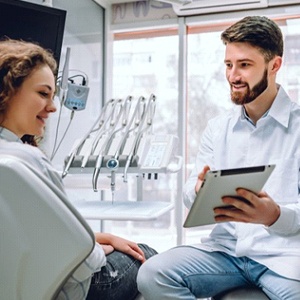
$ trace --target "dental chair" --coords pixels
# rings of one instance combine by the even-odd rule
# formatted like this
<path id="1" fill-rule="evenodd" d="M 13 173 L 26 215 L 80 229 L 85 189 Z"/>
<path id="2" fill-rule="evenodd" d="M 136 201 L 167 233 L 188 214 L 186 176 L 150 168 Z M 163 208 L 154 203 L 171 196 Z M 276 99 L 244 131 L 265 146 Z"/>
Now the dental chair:
<path id="1" fill-rule="evenodd" d="M 65 282 L 74 271 L 91 252 L 94 246 L 94 235 L 89 226 L 68 201 L 65 196 L 55 185 L 24 162 L 13 156 L 0 154 L 0 268 L 1 272 L 0 287 L 0 298 L 11 300 L 50 300 L 55 298 Z"/>

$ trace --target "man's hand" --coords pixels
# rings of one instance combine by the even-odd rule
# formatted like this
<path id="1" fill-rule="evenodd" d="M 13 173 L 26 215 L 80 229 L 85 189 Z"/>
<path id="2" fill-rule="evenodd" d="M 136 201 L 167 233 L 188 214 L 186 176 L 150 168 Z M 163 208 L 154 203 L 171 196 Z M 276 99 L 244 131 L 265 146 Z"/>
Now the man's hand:
<path id="1" fill-rule="evenodd" d="M 206 165 L 206 167 L 205 165 L 203 169 L 198 175 L 198 177 L 197 182 L 195 188 L 195 193 L 197 194 L 201 186 L 204 179 L 205 175 L 210 169 L 210 167 Z"/>
<path id="2" fill-rule="evenodd" d="M 216 222 L 221 222 L 232 221 L 250 223 L 262 224 L 266 226 L 270 226 L 276 222 L 280 215 L 280 208 L 275 201 L 270 198 L 267 193 L 261 192 L 257 195 L 250 191 L 240 188 L 237 191 L 237 197 L 226 196 L 222 198 L 223 203 L 228 207 L 226 208 L 218 207 L 214 209 L 215 217 Z M 240 197 L 245 201 L 237 198 Z"/>

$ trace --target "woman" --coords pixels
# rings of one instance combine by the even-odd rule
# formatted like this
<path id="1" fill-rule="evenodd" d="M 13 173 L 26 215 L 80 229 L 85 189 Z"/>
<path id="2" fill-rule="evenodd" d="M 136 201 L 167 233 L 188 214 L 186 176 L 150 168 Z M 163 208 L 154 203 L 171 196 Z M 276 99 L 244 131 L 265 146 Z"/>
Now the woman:
<path id="1" fill-rule="evenodd" d="M 64 190 L 59 174 L 54 170 L 46 156 L 37 148 L 37 139 L 43 136 L 47 118 L 56 111 L 53 100 L 55 92 L 55 76 L 57 68 L 56 62 L 51 53 L 39 46 L 32 43 L 7 39 L 0 42 L 0 153 L 8 153 L 25 160 L 54 182 L 60 189 Z M 157 253 L 147 245 L 141 245 L 107 233 L 95 233 L 96 244 L 94 250 L 86 260 L 74 273 L 64 286 L 58 295 L 58 299 L 134 299 L 138 293 L 136 285 L 136 277 L 139 266 L 149 257 Z"/>

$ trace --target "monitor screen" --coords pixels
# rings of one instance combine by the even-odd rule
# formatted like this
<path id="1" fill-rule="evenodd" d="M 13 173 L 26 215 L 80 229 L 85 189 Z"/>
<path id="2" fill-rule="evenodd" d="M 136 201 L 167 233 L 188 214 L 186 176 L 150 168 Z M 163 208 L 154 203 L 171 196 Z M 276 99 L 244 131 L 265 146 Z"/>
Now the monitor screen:
<path id="1" fill-rule="evenodd" d="M 0 0 L 0 39 L 7 37 L 14 39 L 20 39 L 37 43 L 47 49 L 51 50 L 53 53 L 55 58 L 59 64 L 63 39 L 66 15 L 66 11 L 41 5 L 18 0 Z"/>

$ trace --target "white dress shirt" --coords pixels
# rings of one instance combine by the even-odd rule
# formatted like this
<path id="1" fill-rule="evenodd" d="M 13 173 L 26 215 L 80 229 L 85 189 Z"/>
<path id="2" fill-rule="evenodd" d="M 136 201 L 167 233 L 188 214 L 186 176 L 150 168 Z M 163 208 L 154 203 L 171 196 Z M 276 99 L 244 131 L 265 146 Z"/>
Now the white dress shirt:
<path id="1" fill-rule="evenodd" d="M 184 202 L 189 209 L 195 197 L 195 187 L 198 173 L 208 164 L 212 170 L 254 166 L 269 164 L 276 164 L 275 169 L 263 189 L 269 194 L 272 199 L 278 203 L 281 211 L 279 219 L 270 227 L 257 224 L 251 224 L 235 222 L 220 223 L 215 226 L 209 237 L 203 239 L 199 247 L 209 251 L 222 251 L 234 256 L 246 256 L 266 266 L 278 274 L 290 278 L 300 280 L 300 216 L 299 185 L 300 175 L 299 171 L 300 165 L 300 107 L 291 101 L 282 87 L 278 86 L 278 93 L 269 111 L 255 125 L 247 119 L 243 106 L 237 106 L 228 113 L 210 120 L 203 134 L 196 160 L 195 167 L 186 183 L 184 191 Z"/>

